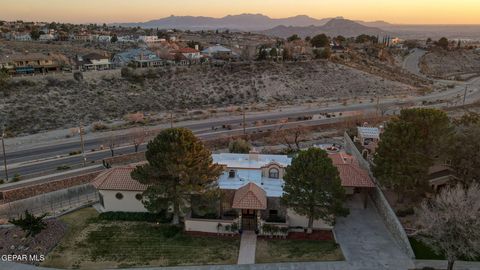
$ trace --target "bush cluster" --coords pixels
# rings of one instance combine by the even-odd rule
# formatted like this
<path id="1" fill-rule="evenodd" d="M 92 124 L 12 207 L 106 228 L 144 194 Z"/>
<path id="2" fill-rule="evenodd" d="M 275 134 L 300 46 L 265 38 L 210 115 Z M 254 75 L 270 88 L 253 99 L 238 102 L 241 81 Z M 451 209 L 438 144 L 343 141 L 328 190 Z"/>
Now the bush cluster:
<path id="1" fill-rule="evenodd" d="M 411 215 L 413 215 L 415 212 L 413 208 L 411 207 L 403 209 L 401 209 L 397 210 L 397 216 L 401 217 L 405 217 Z"/>
<path id="2" fill-rule="evenodd" d="M 116 221 L 138 221 L 153 222 L 168 223 L 172 221 L 172 216 L 163 212 L 161 213 L 137 212 L 105 212 L 100 214 L 98 218 L 101 220 Z"/>

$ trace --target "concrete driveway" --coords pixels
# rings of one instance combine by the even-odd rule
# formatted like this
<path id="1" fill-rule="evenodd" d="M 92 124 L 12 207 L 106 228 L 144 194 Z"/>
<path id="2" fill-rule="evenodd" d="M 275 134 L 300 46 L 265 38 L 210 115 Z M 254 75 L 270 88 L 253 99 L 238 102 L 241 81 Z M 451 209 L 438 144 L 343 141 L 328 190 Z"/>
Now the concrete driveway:
<path id="1" fill-rule="evenodd" d="M 335 228 L 335 232 L 337 240 L 341 247 L 347 262 L 355 268 L 360 269 L 408 269 L 414 266 L 413 262 L 398 246 L 394 241 L 375 208 L 370 200 L 366 209 L 362 209 L 362 203 L 359 197 L 355 197 L 347 203 L 350 210 L 349 216 L 342 218 L 338 218 Z"/>

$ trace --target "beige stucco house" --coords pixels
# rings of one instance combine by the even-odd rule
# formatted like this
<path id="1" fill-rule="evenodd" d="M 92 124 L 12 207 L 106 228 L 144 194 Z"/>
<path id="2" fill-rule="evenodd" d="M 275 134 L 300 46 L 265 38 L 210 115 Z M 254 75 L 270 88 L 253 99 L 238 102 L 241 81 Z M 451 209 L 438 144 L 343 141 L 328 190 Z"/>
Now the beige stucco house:
<path id="1" fill-rule="evenodd" d="M 224 153 L 212 155 L 213 162 L 222 165 L 224 169 L 223 173 L 218 180 L 218 187 L 223 192 L 219 202 L 206 202 L 197 196 L 192 196 L 190 211 L 184 218 L 186 231 L 192 231 L 208 233 L 217 233 L 222 228 L 230 227 L 234 224 L 243 230 L 261 230 L 264 224 L 270 224 L 280 227 L 293 227 L 306 228 L 308 223 L 308 217 L 297 214 L 293 209 L 287 209 L 280 201 L 283 192 L 285 168 L 291 164 L 292 159 L 285 155 L 264 155 L 253 152 L 249 154 L 240 154 Z M 113 211 L 142 212 L 147 211 L 142 203 L 142 193 L 147 187 L 132 179 L 129 174 L 135 167 L 129 167 L 113 168 L 101 174 L 93 181 L 93 185 L 98 189 L 100 199 L 101 211 Z M 334 165 L 338 168 L 342 184 L 346 190 L 347 194 L 352 194 L 361 190 L 375 187 L 365 170 L 360 169 L 353 157 L 343 153 L 336 153 L 330 155 Z M 332 229 L 330 225 L 320 220 L 315 220 L 313 229 Z"/>

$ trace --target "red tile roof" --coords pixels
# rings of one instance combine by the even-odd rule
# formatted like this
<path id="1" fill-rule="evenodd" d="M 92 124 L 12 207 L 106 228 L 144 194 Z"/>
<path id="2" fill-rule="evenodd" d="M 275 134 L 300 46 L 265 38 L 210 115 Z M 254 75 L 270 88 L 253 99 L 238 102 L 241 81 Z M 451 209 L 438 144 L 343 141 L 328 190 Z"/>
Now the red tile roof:
<path id="1" fill-rule="evenodd" d="M 353 164 L 335 164 L 339 172 L 340 177 L 342 184 L 342 186 L 347 187 L 368 187 L 372 188 L 375 187 L 366 170 L 362 169 L 357 165 Z"/>
<path id="2" fill-rule="evenodd" d="M 353 156 L 339 152 L 341 153 L 330 154 L 329 156 L 332 160 L 333 165 L 338 169 L 341 181 L 343 187 L 375 187 L 375 186 L 369 175 L 367 170 L 362 169 L 359 165 L 357 160 Z"/>
<path id="3" fill-rule="evenodd" d="M 97 189 L 102 190 L 113 190 L 136 191 L 146 191 L 147 185 L 142 184 L 135 180 L 131 178 L 131 173 L 134 169 L 134 167 L 119 167 L 110 169 L 102 173 L 95 178 L 92 183 Z"/>
<path id="4" fill-rule="evenodd" d="M 258 209 L 262 210 L 267 208 L 267 200 L 265 191 L 254 183 L 251 182 L 246 185 L 238 189 L 235 193 L 233 201 L 232 208 L 239 209 Z"/>

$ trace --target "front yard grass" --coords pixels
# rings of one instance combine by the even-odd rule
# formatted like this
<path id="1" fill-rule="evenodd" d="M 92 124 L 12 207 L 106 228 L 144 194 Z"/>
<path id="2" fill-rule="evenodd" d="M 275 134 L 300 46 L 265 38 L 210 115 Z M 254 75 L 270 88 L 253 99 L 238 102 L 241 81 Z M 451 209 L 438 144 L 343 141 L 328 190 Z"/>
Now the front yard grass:
<path id="1" fill-rule="evenodd" d="M 256 256 L 256 263 L 267 263 L 290 262 L 315 261 L 336 261 L 344 259 L 339 245 L 333 241 L 300 240 L 267 239 L 260 239 L 257 241 Z"/>
<path id="2" fill-rule="evenodd" d="M 187 235 L 179 228 L 164 224 L 140 222 L 102 221 L 95 218 L 86 219 L 82 230 L 76 230 L 75 235 L 66 238 L 48 257 L 43 266 L 62 268 L 98 269 L 122 267 L 147 266 L 203 265 L 214 264 L 236 264 L 239 246 L 239 238 L 231 238 L 199 237 Z M 64 219 L 79 223 L 67 215 Z"/>

